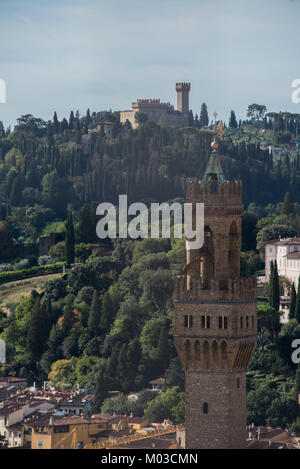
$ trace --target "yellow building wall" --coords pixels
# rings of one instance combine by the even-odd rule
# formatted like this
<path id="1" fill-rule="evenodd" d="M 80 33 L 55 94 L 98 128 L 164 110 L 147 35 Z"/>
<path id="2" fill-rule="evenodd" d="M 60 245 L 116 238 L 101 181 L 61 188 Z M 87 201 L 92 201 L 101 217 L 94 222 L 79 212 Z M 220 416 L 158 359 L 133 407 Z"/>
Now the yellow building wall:
<path id="1" fill-rule="evenodd" d="M 32 436 L 31 449 L 39 449 L 38 441 L 42 441 L 42 449 L 71 449 L 73 440 L 74 434 L 73 430 L 76 430 L 76 442 L 82 442 L 83 444 L 87 444 L 95 441 L 95 434 L 99 433 L 101 429 L 97 423 L 87 424 L 69 425 L 69 432 L 63 433 L 54 433 L 53 427 L 48 428 L 48 433 L 35 433 L 34 428 L 33 429 Z M 104 429 L 106 427 L 101 427 Z"/>

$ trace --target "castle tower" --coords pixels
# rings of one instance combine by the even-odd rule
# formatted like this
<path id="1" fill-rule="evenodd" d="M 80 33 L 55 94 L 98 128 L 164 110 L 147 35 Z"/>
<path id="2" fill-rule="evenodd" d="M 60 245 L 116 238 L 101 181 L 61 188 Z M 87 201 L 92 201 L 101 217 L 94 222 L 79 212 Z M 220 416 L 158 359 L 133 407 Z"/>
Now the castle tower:
<path id="1" fill-rule="evenodd" d="M 191 449 L 244 448 L 246 440 L 246 372 L 249 361 L 256 344 L 257 319 L 256 296 L 256 278 L 240 278 L 240 250 L 241 246 L 242 186 L 240 181 L 225 181 L 217 154 L 218 145 L 214 139 L 212 146 L 213 150 L 202 182 L 192 182 L 187 184 L 186 203 L 204 203 L 204 243 L 203 248 L 190 250 L 187 242 L 187 262 L 182 276 L 175 281 L 175 346 L 185 370 L 186 415 L 185 419 L 186 439 L 186 448 Z"/>
<path id="2" fill-rule="evenodd" d="M 187 83 L 183 82 L 181 83 L 176 83 L 177 99 L 177 110 L 181 112 L 185 115 L 188 115 L 189 111 L 189 101 L 190 83 Z"/>

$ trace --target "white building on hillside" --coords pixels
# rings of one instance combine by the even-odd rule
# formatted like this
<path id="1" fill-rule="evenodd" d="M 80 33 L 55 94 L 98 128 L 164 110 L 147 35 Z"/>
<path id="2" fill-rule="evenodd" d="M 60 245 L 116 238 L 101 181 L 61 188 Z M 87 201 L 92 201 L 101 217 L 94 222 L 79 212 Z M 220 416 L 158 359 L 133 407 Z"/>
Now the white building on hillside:
<path id="1" fill-rule="evenodd" d="M 298 279 L 300 275 L 300 238 L 293 237 L 295 238 L 279 238 L 278 240 L 266 242 L 265 251 L 265 267 L 266 281 L 269 281 L 270 277 L 270 263 L 277 261 L 278 274 L 287 278 L 294 283 L 296 290 L 298 285 Z"/>

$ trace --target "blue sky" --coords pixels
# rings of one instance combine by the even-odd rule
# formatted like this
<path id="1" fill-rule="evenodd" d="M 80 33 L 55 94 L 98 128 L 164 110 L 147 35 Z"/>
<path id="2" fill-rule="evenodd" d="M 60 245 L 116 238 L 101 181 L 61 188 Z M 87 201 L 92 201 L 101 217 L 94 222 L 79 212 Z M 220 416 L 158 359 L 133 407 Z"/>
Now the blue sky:
<path id="1" fill-rule="evenodd" d="M 255 102 L 266 105 L 268 110 L 300 112 L 300 105 L 291 102 L 291 82 L 300 76 L 300 51 L 299 42 L 300 0 L 89 0 L 0 0 L 0 78 L 5 80 L 7 88 L 7 103 L 0 105 L 0 118 L 6 126 L 15 124 L 16 118 L 23 114 L 30 113 L 47 120 L 57 111 L 59 119 L 69 115 L 71 109 L 84 114 L 89 106 L 91 111 L 128 109 L 136 98 L 158 98 L 176 104 L 175 81 L 191 81 L 190 106 L 198 114 L 202 103 L 206 101 L 210 116 L 216 110 L 221 118 L 228 120 L 231 108 L 235 110 L 238 118 L 244 118 L 248 104 Z"/>

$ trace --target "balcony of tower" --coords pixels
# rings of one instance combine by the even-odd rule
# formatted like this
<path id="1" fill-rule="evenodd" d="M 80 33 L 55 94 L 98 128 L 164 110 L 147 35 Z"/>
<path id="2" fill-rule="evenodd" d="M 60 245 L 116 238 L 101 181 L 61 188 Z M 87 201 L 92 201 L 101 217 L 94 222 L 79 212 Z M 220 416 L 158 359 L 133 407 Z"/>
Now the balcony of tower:
<path id="1" fill-rule="evenodd" d="M 256 290 L 256 277 L 250 277 L 246 278 L 242 277 L 234 279 L 231 278 L 218 280 L 211 279 L 209 285 L 204 285 L 202 278 L 191 278 L 187 283 L 187 277 L 184 275 L 176 277 L 175 281 L 174 294 L 174 302 L 208 302 L 223 301 L 227 302 L 234 301 L 256 300 L 257 295 Z"/>

